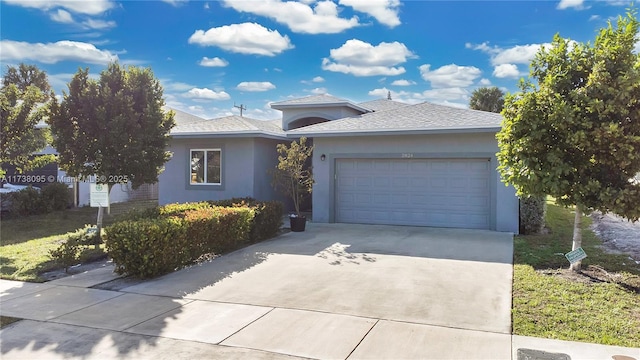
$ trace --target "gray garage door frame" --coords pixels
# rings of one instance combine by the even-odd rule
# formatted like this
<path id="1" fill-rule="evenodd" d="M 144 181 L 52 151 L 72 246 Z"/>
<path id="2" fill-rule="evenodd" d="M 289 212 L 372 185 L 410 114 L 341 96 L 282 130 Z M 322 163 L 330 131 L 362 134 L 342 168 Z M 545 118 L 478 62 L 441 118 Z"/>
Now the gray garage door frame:
<path id="1" fill-rule="evenodd" d="M 489 223 L 487 227 L 482 227 L 491 230 L 495 230 L 496 226 L 496 213 L 497 173 L 495 170 L 497 166 L 497 161 L 494 153 L 478 152 L 480 153 L 385 153 L 355 154 L 351 153 L 345 154 L 330 154 L 328 158 L 330 169 L 333 179 L 330 183 L 330 189 L 331 197 L 330 222 L 338 222 L 338 175 L 338 161 L 342 160 L 351 159 L 357 160 L 362 159 L 380 159 L 388 160 L 392 159 L 403 160 L 481 160 L 489 162 Z M 436 226 L 428 224 L 403 224 L 405 225 Z"/>

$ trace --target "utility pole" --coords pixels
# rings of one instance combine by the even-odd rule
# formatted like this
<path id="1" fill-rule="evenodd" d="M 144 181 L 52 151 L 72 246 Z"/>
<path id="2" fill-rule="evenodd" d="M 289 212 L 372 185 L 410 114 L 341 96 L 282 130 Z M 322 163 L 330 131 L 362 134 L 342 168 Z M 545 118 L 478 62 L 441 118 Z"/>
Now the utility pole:
<path id="1" fill-rule="evenodd" d="M 237 106 L 234 101 L 234 107 L 239 109 L 240 111 L 240 115 L 242 118 L 243 114 L 243 110 L 246 110 L 246 107 L 242 104 L 241 104 L 238 106 Z"/>

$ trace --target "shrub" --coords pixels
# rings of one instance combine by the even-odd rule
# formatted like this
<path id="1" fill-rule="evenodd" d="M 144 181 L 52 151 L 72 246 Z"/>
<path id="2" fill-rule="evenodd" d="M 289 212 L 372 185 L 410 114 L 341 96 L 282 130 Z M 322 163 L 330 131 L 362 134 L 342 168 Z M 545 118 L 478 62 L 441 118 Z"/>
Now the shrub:
<path id="1" fill-rule="evenodd" d="M 278 201 L 270 201 L 256 204 L 254 208 L 255 214 L 253 221 L 253 226 L 250 233 L 250 240 L 252 243 L 261 241 L 276 236 L 282 226 L 283 222 L 282 222 L 284 207 L 282 203 Z"/>
<path id="2" fill-rule="evenodd" d="M 107 252 L 116 264 L 115 273 L 132 275 L 141 278 L 148 278 L 161 275 L 172 271 L 182 265 L 187 264 L 191 254 L 185 253 L 189 251 L 184 220 L 177 218 L 158 218 L 156 219 L 140 219 L 136 221 L 124 221 L 116 223 L 106 228 L 105 243 Z"/>
<path id="3" fill-rule="evenodd" d="M 541 232 L 545 226 L 546 204 L 546 196 L 532 196 L 520 199 L 520 234 L 536 234 Z"/>
<path id="4" fill-rule="evenodd" d="M 241 207 L 246 206 L 252 208 L 255 213 L 252 226 L 249 237 L 250 243 L 255 243 L 275 236 L 281 228 L 284 206 L 280 201 L 269 201 L 261 202 L 249 197 L 244 198 L 233 198 L 228 200 L 208 201 L 212 206 L 237 207 Z"/>
<path id="5" fill-rule="evenodd" d="M 40 189 L 29 186 L 29 187 L 16 192 L 10 193 L 9 199 L 10 203 L 9 210 L 12 214 L 20 216 L 26 216 L 46 213 L 50 210 L 43 200 L 43 198 L 40 193 Z"/>
<path id="6" fill-rule="evenodd" d="M 55 182 L 46 186 L 42 188 L 41 192 L 42 200 L 45 205 L 49 211 L 53 211 L 62 210 L 66 209 L 70 204 L 71 200 L 71 194 L 67 185 L 59 182 Z"/>
<path id="7" fill-rule="evenodd" d="M 95 245 L 99 240 L 97 230 L 96 228 L 90 225 L 85 225 L 85 227 L 64 235 L 64 240 L 58 248 L 50 251 L 50 256 L 56 261 L 63 265 L 67 272 L 68 268 L 78 262 L 84 246 L 85 248 L 91 245 Z"/>
<path id="8" fill-rule="evenodd" d="M 156 218 L 143 218 L 118 222 L 105 229 L 105 240 L 107 251 L 115 263 L 117 273 L 131 275 L 142 278 L 149 278 L 164 274 L 193 263 L 202 255 L 209 253 L 221 253 L 237 249 L 246 243 L 254 213 L 250 208 L 227 208 L 185 204 L 181 209 L 187 209 L 180 212 L 172 205 L 167 212 L 170 216 L 162 215 Z M 164 213 L 161 207 L 160 214 Z"/>

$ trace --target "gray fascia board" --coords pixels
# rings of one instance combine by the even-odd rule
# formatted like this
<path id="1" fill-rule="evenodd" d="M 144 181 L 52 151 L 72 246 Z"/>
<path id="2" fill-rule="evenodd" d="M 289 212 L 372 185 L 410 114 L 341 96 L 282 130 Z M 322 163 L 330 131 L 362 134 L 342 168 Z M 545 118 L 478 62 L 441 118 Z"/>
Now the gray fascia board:
<path id="1" fill-rule="evenodd" d="M 170 134 L 171 137 L 176 138 L 186 139 L 193 138 L 244 138 L 253 137 L 271 139 L 280 140 L 287 139 L 287 136 L 284 134 L 281 135 L 269 133 L 253 132 L 238 132 L 218 133 L 196 132 L 191 132 L 185 133 Z"/>
<path id="2" fill-rule="evenodd" d="M 270 107 L 277 110 L 281 110 L 295 108 L 309 108 L 332 107 L 338 107 L 345 106 L 364 113 L 369 113 L 374 111 L 349 102 L 335 102 L 333 103 L 312 103 L 290 104 L 285 104 L 281 105 L 273 104 Z"/>
<path id="3" fill-rule="evenodd" d="M 448 134 L 455 133 L 497 133 L 502 127 L 484 127 L 482 128 L 458 128 L 436 129 L 410 130 L 392 130 L 346 131 L 307 132 L 301 132 L 287 133 L 286 136 L 292 138 L 297 138 L 302 136 L 309 137 L 342 137 L 365 136 L 404 135 Z"/>

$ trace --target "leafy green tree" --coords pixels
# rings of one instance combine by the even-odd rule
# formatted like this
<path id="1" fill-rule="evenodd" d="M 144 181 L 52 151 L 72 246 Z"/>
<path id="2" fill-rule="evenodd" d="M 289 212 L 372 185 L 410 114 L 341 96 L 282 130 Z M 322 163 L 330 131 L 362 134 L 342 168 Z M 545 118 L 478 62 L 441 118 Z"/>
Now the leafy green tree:
<path id="1" fill-rule="evenodd" d="M 505 95 L 503 91 L 496 87 L 482 87 L 474 90 L 470 99 L 469 106 L 471 109 L 499 113 L 502 111 L 504 104 L 504 97 Z"/>
<path id="2" fill-rule="evenodd" d="M 278 191 L 292 199 L 297 216 L 301 217 L 300 208 L 301 204 L 311 193 L 314 181 L 311 169 L 306 162 L 312 154 L 313 150 L 313 146 L 306 146 L 306 137 L 302 137 L 297 141 L 293 141 L 289 146 L 282 144 L 277 144 L 278 159 L 279 161 L 275 169 L 271 171 L 273 177 L 272 186 Z"/>
<path id="3" fill-rule="evenodd" d="M 94 176 L 98 183 L 108 184 L 110 190 L 114 183 L 130 181 L 134 189 L 145 183 L 155 183 L 164 165 L 171 157 L 167 149 L 170 131 L 174 125 L 174 113 L 164 111 L 163 89 L 151 70 L 134 67 L 122 67 L 117 63 L 112 63 L 100 75 L 98 80 L 89 79 L 89 69 L 79 69 L 70 82 L 61 102 L 52 101 L 49 122 L 54 138 L 53 143 L 59 153 L 59 165 L 71 176 L 89 177 Z M 101 225 L 102 208 L 99 208 L 98 225 Z"/>
<path id="4" fill-rule="evenodd" d="M 50 99 L 50 87 L 45 73 L 33 65 L 20 64 L 17 68 L 9 66 L 2 80 L 2 88 L 0 88 L 0 163 L 14 165 L 19 172 L 28 171 L 56 160 L 54 155 L 39 156 L 34 158 L 33 154 L 43 150 L 51 140 L 48 129 L 36 126 L 46 118 L 46 105 Z M 5 170 L 0 167 L 0 177 L 5 176 Z"/>
<path id="5" fill-rule="evenodd" d="M 498 155 L 500 173 L 505 181 L 515 186 L 519 195 L 551 195 L 561 204 L 567 206 L 575 205 L 573 250 L 581 246 L 580 220 L 584 211 L 596 210 L 615 213 L 634 221 L 640 218 L 640 183 L 632 180 L 640 170 L 640 55 L 633 53 L 639 26 L 634 9 L 624 17 L 619 17 L 615 27 L 611 24 L 600 30 L 594 43 L 577 43 L 556 35 L 550 47 L 540 49 L 531 65 L 529 80 L 520 82 L 520 92 L 507 96 L 503 112 L 504 120 L 503 128 L 497 135 L 500 151 Z M 580 270 L 580 263 L 575 263 L 571 269 Z"/>

